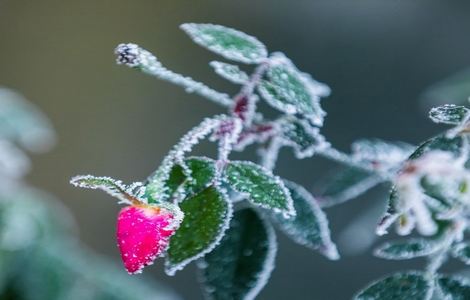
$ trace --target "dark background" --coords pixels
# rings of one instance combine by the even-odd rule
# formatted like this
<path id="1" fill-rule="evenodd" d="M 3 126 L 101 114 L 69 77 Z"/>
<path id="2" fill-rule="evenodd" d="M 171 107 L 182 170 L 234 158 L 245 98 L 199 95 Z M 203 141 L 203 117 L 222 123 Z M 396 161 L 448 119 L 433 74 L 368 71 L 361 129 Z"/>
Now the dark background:
<path id="1" fill-rule="evenodd" d="M 328 113 L 323 132 L 338 149 L 348 151 L 350 142 L 362 137 L 376 137 L 388 140 L 400 140 L 415 144 L 443 129 L 431 123 L 423 106 L 423 93 L 429 86 L 470 66 L 470 2 L 429 0 L 275 1 L 176 1 L 136 0 L 130 1 L 0 0 L 0 85 L 18 90 L 43 110 L 51 119 L 58 133 L 59 142 L 52 152 L 34 157 L 35 167 L 28 180 L 60 197 L 76 217 L 82 240 L 91 247 L 119 262 L 114 236 L 116 215 L 119 208 L 110 197 L 102 193 L 75 189 L 67 182 L 71 176 L 78 174 L 108 175 L 129 182 L 141 180 L 154 170 L 171 146 L 188 130 L 206 116 L 223 112 L 220 108 L 207 101 L 173 86 L 114 63 L 113 49 L 119 42 L 135 42 L 154 52 L 167 67 L 201 80 L 222 91 L 234 92 L 235 88 L 214 75 L 207 64 L 215 56 L 194 44 L 177 27 L 183 22 L 210 22 L 234 27 L 258 37 L 272 51 L 283 51 L 298 67 L 331 86 L 333 94 L 321 103 Z M 333 234 L 344 257 L 338 262 L 331 262 L 316 253 L 296 245 L 279 235 L 280 246 L 275 271 L 259 299 L 348 299 L 356 291 L 373 279 L 396 270 L 422 267 L 423 261 L 399 262 L 385 261 L 372 257 L 369 250 L 359 253 L 352 248 L 369 238 L 384 202 L 386 187 L 381 187 L 347 204 L 327 210 Z M 334 168 L 334 164 L 318 158 L 296 161 L 290 152 L 284 151 L 276 172 L 313 190 L 319 179 Z M 143 273 L 173 287 L 186 299 L 201 299 L 192 264 L 174 277 L 165 276 L 160 261 Z M 213 149 L 204 144 L 197 153 L 212 153 Z M 344 235 L 345 229 L 357 228 L 352 235 Z M 364 215 L 369 216 L 362 224 L 355 221 Z M 442 99 L 453 103 L 463 99 Z"/>

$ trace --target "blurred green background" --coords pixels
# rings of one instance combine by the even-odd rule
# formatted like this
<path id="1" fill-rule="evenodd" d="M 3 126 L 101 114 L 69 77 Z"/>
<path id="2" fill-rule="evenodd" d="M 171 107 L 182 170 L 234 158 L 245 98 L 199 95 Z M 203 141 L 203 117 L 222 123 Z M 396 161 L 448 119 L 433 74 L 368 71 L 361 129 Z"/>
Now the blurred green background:
<path id="1" fill-rule="evenodd" d="M 49 153 L 33 157 L 34 169 L 28 180 L 62 199 L 77 219 L 81 239 L 93 249 L 120 262 L 115 239 L 115 219 L 119 208 L 111 198 L 103 193 L 75 189 L 67 182 L 71 176 L 78 174 L 108 175 L 129 182 L 143 179 L 152 172 L 172 145 L 203 117 L 222 112 L 219 107 L 173 86 L 114 63 L 113 49 L 119 42 L 135 42 L 155 53 L 168 68 L 201 80 L 222 91 L 235 92 L 235 88 L 213 74 L 207 63 L 216 57 L 192 43 L 178 27 L 183 22 L 212 22 L 236 28 L 258 37 L 272 51 L 283 51 L 298 67 L 331 86 L 334 93 L 322 103 L 328 115 L 323 132 L 334 145 L 347 152 L 350 142 L 362 137 L 374 137 L 416 144 L 442 129 L 427 119 L 426 102 L 431 98 L 428 87 L 470 66 L 470 2 L 429 0 L 283 1 L 278 0 L 264 1 L 180 1 L 136 0 L 132 1 L 0 0 L 0 85 L 18 90 L 48 114 L 58 133 L 58 145 Z M 368 250 L 359 253 L 353 250 L 358 241 L 367 241 L 384 202 L 386 187 L 381 187 L 352 202 L 327 210 L 333 234 L 344 257 L 338 262 L 332 262 L 309 250 L 295 245 L 279 234 L 280 248 L 273 276 L 259 299 L 346 299 L 371 280 L 395 270 L 422 267 L 422 261 L 392 262 L 374 258 Z M 288 151 L 282 153 L 276 172 L 313 190 L 323 175 L 334 170 L 334 164 L 318 158 L 296 161 Z M 164 275 L 161 260 L 144 273 L 172 287 L 186 299 L 201 299 L 193 265 L 171 278 Z M 463 102 L 469 94 L 443 94 L 437 100 L 450 103 Z M 214 153 L 210 145 L 203 145 L 197 149 L 197 153 Z M 369 211 L 368 207 L 376 207 L 361 224 L 355 221 Z M 361 229 L 348 236 L 343 233 L 354 225 Z"/>

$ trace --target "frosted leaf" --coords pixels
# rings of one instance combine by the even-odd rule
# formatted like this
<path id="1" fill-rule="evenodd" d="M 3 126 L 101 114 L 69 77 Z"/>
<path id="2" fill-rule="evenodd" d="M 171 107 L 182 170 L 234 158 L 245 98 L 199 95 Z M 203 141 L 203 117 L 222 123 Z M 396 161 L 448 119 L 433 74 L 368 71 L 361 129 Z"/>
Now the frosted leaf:
<path id="1" fill-rule="evenodd" d="M 279 215 L 271 215 L 277 223 L 280 229 L 291 239 L 295 242 L 311 249 L 317 250 L 330 259 L 335 260 L 339 259 L 339 255 L 335 244 L 331 241 L 330 232 L 326 216 L 319 206 L 317 202 L 309 192 L 299 185 L 288 181 L 284 181 L 291 194 L 297 216 L 287 219 Z"/>
<path id="2" fill-rule="evenodd" d="M 280 178 L 272 174 L 271 172 L 264 168 L 251 162 L 245 161 L 232 161 L 226 166 L 225 175 L 227 181 L 235 191 L 246 194 L 249 201 L 254 204 L 261 207 L 272 210 L 277 213 L 282 213 L 287 216 L 295 216 L 295 210 L 293 206 L 293 202 L 289 192 Z"/>
<path id="3" fill-rule="evenodd" d="M 387 230 L 393 223 L 405 210 L 400 200 L 400 197 L 395 186 L 391 190 L 388 201 L 386 211 L 383 215 L 377 227 L 376 232 L 379 235 L 385 235 L 387 232 Z"/>
<path id="4" fill-rule="evenodd" d="M 186 32 L 190 36 L 194 42 L 207 49 L 228 59 L 249 64 L 254 64 L 262 62 L 267 56 L 267 51 L 265 46 L 255 38 L 237 30 L 220 25 L 208 24 L 185 23 L 179 27 Z"/>
<path id="5" fill-rule="evenodd" d="M 110 195 L 118 199 L 123 203 L 131 204 L 136 201 L 145 201 L 142 199 L 138 199 L 139 195 L 135 194 L 135 191 L 128 186 L 122 183 L 122 181 L 118 180 L 108 177 L 100 177 L 89 175 L 80 175 L 72 178 L 70 181 L 71 184 L 77 187 L 91 189 L 99 189 L 104 191 Z"/>
<path id="6" fill-rule="evenodd" d="M 52 126 L 46 116 L 41 112 L 32 104 L 26 101 L 22 96 L 11 90 L 0 87 L 0 139 L 6 139 L 17 142 L 22 146 L 31 151 L 40 152 L 47 150 L 54 144 L 56 138 Z"/>
<path id="7" fill-rule="evenodd" d="M 353 298 L 356 300 L 393 300 L 402 299 L 425 300 L 431 299 L 432 293 L 432 287 L 429 281 L 425 277 L 423 273 L 417 272 L 404 272 L 402 273 L 398 273 L 374 282 Z"/>
<path id="8" fill-rule="evenodd" d="M 464 243 L 459 243 L 454 246 L 453 247 L 452 252 L 452 256 L 458 259 L 468 265 L 470 265 L 470 243 L 466 242 Z"/>
<path id="9" fill-rule="evenodd" d="M 321 185 L 319 194 L 320 194 L 319 200 L 322 207 L 328 207 L 343 203 L 359 196 L 380 183 L 384 181 L 382 178 L 376 175 L 354 167 L 348 167 L 337 171 L 332 174 Z"/>
<path id="10" fill-rule="evenodd" d="M 437 285 L 445 300 L 465 300 L 470 299 L 470 281 L 466 278 L 454 276 L 440 276 L 437 280 Z"/>
<path id="11" fill-rule="evenodd" d="M 236 212 L 224 237 L 219 245 L 210 253 L 203 258 L 198 264 L 205 293 L 208 299 L 240 299 L 251 300 L 255 298 L 267 282 L 274 267 L 274 262 L 277 249 L 276 239 L 273 228 L 254 211 L 250 209 L 244 209 Z"/>
<path id="12" fill-rule="evenodd" d="M 330 146 L 330 145 L 320 133 L 319 129 L 312 126 L 305 120 L 301 120 L 293 117 L 287 117 L 280 120 L 278 124 L 285 144 L 293 147 L 296 157 L 300 159 L 313 156 L 318 149 L 324 149 Z"/>
<path id="13" fill-rule="evenodd" d="M 238 67 L 238 66 L 222 62 L 216 61 L 211 61 L 210 65 L 218 75 L 231 82 L 237 84 L 244 84 L 248 82 L 249 78 L 249 76 Z"/>
<path id="14" fill-rule="evenodd" d="M 178 199 L 187 197 L 200 192 L 213 183 L 216 173 L 215 162 L 211 159 L 203 157 L 191 157 L 184 160 L 184 163 L 190 172 L 189 174 L 186 174 L 184 168 L 180 165 L 174 165 L 171 171 L 168 179 L 165 184 L 168 190 L 168 195 L 173 195 L 177 193 L 181 194 L 176 196 Z"/>
<path id="15" fill-rule="evenodd" d="M 431 255 L 443 247 L 443 244 L 438 241 L 434 240 L 430 240 L 418 238 L 401 241 L 387 242 L 379 247 L 375 250 L 374 255 L 381 258 L 392 260 L 402 260 Z"/>
<path id="16" fill-rule="evenodd" d="M 189 263 L 203 256 L 211 251 L 220 241 L 229 225 L 230 219 L 232 215 L 232 204 L 228 199 L 224 192 L 213 186 L 211 186 L 198 193 L 182 201 L 179 205 L 184 214 L 184 218 L 179 228 L 171 238 L 164 269 L 168 275 L 174 275 L 176 271 L 183 269 Z"/>
<path id="17" fill-rule="evenodd" d="M 217 116 L 213 118 L 206 118 L 197 126 L 192 129 L 184 135 L 163 160 L 159 167 L 147 180 L 145 195 L 149 198 L 149 202 L 163 201 L 169 198 L 168 189 L 165 184 L 169 177 L 172 169 L 175 164 L 181 164 L 184 160 L 184 155 L 192 150 L 193 147 L 219 127 L 221 121 L 227 118 L 224 116 Z"/>
<path id="18" fill-rule="evenodd" d="M 116 60 L 118 64 L 123 64 L 133 68 L 137 68 L 150 75 L 182 87 L 189 93 L 196 93 L 220 105 L 228 107 L 232 105 L 232 101 L 229 95 L 216 91 L 202 83 L 194 80 L 191 78 L 174 72 L 164 67 L 153 54 L 135 44 L 129 43 L 125 44 L 119 44 L 114 51 L 117 56 Z"/>
<path id="19" fill-rule="evenodd" d="M 270 66 L 266 73 L 267 79 L 260 82 L 258 86 L 258 90 L 261 96 L 273 107 L 287 114 L 300 114 L 306 116 L 315 126 L 322 126 L 324 117 L 326 114 L 322 109 L 319 103 L 321 97 L 324 93 L 318 93 L 318 89 L 312 87 L 312 79 L 306 79 L 305 74 L 300 72 L 292 63 L 291 61 L 282 54 L 278 53 L 272 57 Z"/>
<path id="20" fill-rule="evenodd" d="M 25 175 L 30 169 L 30 161 L 27 155 L 13 144 L 5 140 L 0 140 L 0 176 L 6 176 L 12 178 L 19 178 Z"/>
<path id="21" fill-rule="evenodd" d="M 396 166 L 400 164 L 410 156 L 415 147 L 411 145 L 401 142 L 388 142 L 377 139 L 362 139 L 354 142 L 352 145 L 352 157 L 358 161 L 367 162 L 373 164 L 375 168 L 382 169 L 388 169 Z"/>
<path id="22" fill-rule="evenodd" d="M 418 158 L 430 151 L 437 150 L 443 151 L 451 153 L 456 157 L 462 156 L 463 141 L 461 136 L 457 136 L 453 138 L 449 138 L 442 134 L 430 139 L 423 143 L 411 154 L 409 158 L 413 160 Z"/>
<path id="23" fill-rule="evenodd" d="M 469 110 L 463 106 L 459 106 L 452 104 L 447 104 L 441 106 L 432 108 L 429 113 L 429 117 L 436 123 L 441 123 L 453 125 L 458 125 L 463 121 L 468 118 L 468 114 Z"/>

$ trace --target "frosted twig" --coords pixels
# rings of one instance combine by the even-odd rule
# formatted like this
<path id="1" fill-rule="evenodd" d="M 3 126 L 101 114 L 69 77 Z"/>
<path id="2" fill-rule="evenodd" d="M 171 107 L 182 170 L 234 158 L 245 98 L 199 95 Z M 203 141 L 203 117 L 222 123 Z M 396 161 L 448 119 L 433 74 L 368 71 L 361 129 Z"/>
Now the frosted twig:
<path id="1" fill-rule="evenodd" d="M 127 44 L 119 44 L 115 50 L 118 64 L 124 64 L 130 67 L 137 68 L 148 74 L 182 87 L 189 93 L 195 93 L 210 100 L 215 103 L 227 107 L 231 106 L 233 102 L 229 95 L 217 91 L 200 82 L 196 81 L 191 78 L 174 72 L 164 67 L 153 54 L 135 44 L 129 43 Z"/>

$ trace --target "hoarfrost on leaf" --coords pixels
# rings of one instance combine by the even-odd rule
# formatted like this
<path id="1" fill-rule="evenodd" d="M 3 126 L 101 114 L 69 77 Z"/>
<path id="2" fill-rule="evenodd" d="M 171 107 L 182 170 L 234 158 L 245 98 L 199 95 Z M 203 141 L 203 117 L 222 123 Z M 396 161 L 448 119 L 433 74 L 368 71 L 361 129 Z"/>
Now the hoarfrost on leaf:
<path id="1" fill-rule="evenodd" d="M 393 260 L 398 260 L 411 259 L 417 257 L 427 256 L 432 254 L 441 249 L 444 245 L 440 242 L 436 240 L 432 240 L 420 238 L 417 238 L 400 241 L 388 242 L 377 248 L 374 252 L 375 256 L 386 259 Z"/>
<path id="2" fill-rule="evenodd" d="M 459 243 L 455 245 L 454 246 L 451 253 L 453 254 L 451 255 L 458 259 L 465 263 L 465 264 L 470 265 L 470 243 L 468 242 L 462 242 L 464 243 Z"/>
<path id="3" fill-rule="evenodd" d="M 411 145 L 401 142 L 388 142 L 377 139 L 362 139 L 355 142 L 351 145 L 353 158 L 359 161 L 372 164 L 374 168 L 387 170 L 391 168 L 396 167 L 408 158 L 412 153 L 415 147 Z"/>
<path id="4" fill-rule="evenodd" d="M 439 290 L 445 298 L 445 300 L 465 300 L 470 299 L 470 282 L 467 278 L 463 278 L 455 276 L 439 276 L 437 280 Z"/>
<path id="5" fill-rule="evenodd" d="M 238 66 L 222 62 L 216 61 L 211 61 L 210 65 L 218 75 L 231 82 L 237 84 L 245 84 L 248 82 L 249 78 L 247 74 L 241 70 Z"/>
<path id="6" fill-rule="evenodd" d="M 309 192 L 299 185 L 288 181 L 284 181 L 286 186 L 289 190 L 293 200 L 296 216 L 291 218 L 287 219 L 280 215 L 272 213 L 272 217 L 276 222 L 281 230 L 291 239 L 297 243 L 312 249 L 317 250 L 330 259 L 335 260 L 339 259 L 339 255 L 335 244 L 331 241 L 330 232 L 326 216 L 319 206 L 317 202 Z"/>
<path id="7" fill-rule="evenodd" d="M 277 249 L 276 237 L 273 229 L 271 225 L 254 211 L 247 208 L 236 212 L 224 237 L 219 245 L 210 253 L 205 256 L 198 264 L 205 293 L 209 299 L 240 299 L 251 300 L 255 298 L 267 282 L 274 267 L 274 262 Z"/>
<path id="8" fill-rule="evenodd" d="M 187 23 L 180 26 L 192 39 L 196 43 L 205 48 L 228 59 L 249 64 L 254 64 L 262 62 L 267 56 L 267 51 L 265 46 L 255 38 L 237 30 L 220 25 L 208 24 L 203 24 Z"/>
<path id="9" fill-rule="evenodd" d="M 168 275 L 174 275 L 177 271 L 182 269 L 189 263 L 203 256 L 211 251 L 219 243 L 228 227 L 232 214 L 232 205 L 223 191 L 213 186 L 210 186 L 199 193 L 185 199 L 179 205 L 184 214 L 184 218 L 179 228 L 176 232 L 170 239 L 170 243 L 167 254 L 165 265 L 165 270 Z"/>
<path id="10" fill-rule="evenodd" d="M 280 178 L 274 175 L 266 169 L 254 163 L 246 161 L 231 161 L 227 166 L 225 172 L 225 177 L 227 181 L 235 191 L 246 194 L 250 202 L 256 205 L 267 209 L 271 209 L 277 213 L 282 213 L 287 216 L 295 216 L 295 210 L 293 206 L 293 202 L 289 192 Z"/>
<path id="11" fill-rule="evenodd" d="M 429 117 L 436 123 L 440 123 L 453 125 L 457 125 L 464 121 L 464 120 L 468 119 L 469 114 L 469 109 L 463 106 L 459 106 L 451 104 L 444 105 L 432 108 L 429 113 Z"/>
<path id="12" fill-rule="evenodd" d="M 390 300 L 403 299 L 424 300 L 428 300 L 431 298 L 433 289 L 430 283 L 426 278 L 424 274 L 419 272 L 405 272 L 392 275 L 374 282 L 371 284 L 357 295 L 355 296 L 354 300 Z"/>

